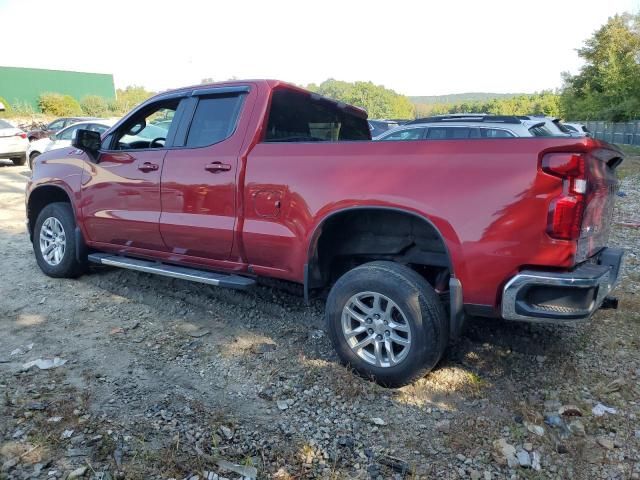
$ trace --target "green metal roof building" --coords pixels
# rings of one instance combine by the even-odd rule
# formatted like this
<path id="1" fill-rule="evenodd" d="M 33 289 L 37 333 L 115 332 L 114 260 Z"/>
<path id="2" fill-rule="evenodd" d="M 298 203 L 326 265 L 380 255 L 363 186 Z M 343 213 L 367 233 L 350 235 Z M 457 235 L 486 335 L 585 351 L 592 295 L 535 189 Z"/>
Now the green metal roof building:
<path id="1" fill-rule="evenodd" d="M 97 95 L 109 100 L 115 99 L 115 90 L 112 74 L 105 74 L 55 70 L 38 69 L 0 66 L 0 94 L 10 105 L 21 104 L 28 104 L 38 110 L 38 96 L 44 93 L 56 93 L 72 95 L 78 102 L 86 95 Z"/>

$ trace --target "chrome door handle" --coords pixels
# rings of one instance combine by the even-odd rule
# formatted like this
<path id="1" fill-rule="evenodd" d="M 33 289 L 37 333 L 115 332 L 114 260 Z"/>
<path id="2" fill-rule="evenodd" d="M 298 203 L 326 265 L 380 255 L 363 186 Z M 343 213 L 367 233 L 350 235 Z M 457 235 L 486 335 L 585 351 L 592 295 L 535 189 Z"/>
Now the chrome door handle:
<path id="1" fill-rule="evenodd" d="M 225 171 L 230 171 L 232 166 L 228 164 L 224 164 L 220 162 L 213 162 L 205 166 L 206 170 L 213 173 L 217 173 Z"/>
<path id="2" fill-rule="evenodd" d="M 149 162 L 146 162 L 139 166 L 138 165 L 138 169 L 143 172 L 157 171 L 159 167 L 157 164 L 153 164 Z"/>

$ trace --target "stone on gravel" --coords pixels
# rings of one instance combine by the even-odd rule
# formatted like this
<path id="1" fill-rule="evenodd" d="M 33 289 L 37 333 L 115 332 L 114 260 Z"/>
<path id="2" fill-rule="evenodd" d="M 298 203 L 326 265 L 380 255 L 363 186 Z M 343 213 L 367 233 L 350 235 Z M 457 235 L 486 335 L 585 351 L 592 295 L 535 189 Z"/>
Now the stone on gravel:
<path id="1" fill-rule="evenodd" d="M 543 427 L 538 425 L 533 424 L 528 422 L 524 422 L 524 424 L 529 432 L 533 433 L 536 435 L 540 436 L 544 436 L 545 431 Z"/>
<path id="2" fill-rule="evenodd" d="M 23 370 L 28 370 L 35 366 L 42 370 L 47 370 L 57 368 L 64 365 L 68 361 L 55 356 L 53 359 L 39 359 L 32 361 L 23 364 Z"/>
<path id="3" fill-rule="evenodd" d="M 569 421 L 568 427 L 571 432 L 575 435 L 580 436 L 585 436 L 585 433 L 586 435 L 584 424 L 579 420 L 577 419 L 570 422 Z"/>
<path id="4" fill-rule="evenodd" d="M 613 450 L 614 448 L 614 442 L 610 439 L 606 437 L 598 437 L 597 439 L 597 443 L 604 448 L 608 450 Z"/>
<path id="5" fill-rule="evenodd" d="M 372 423 L 379 426 L 384 426 L 388 424 L 382 419 L 378 417 L 375 417 L 371 419 Z"/>
<path id="6" fill-rule="evenodd" d="M 539 471 L 541 470 L 541 458 L 539 453 L 534 451 L 531 455 L 531 461 L 532 459 L 531 465 L 534 470 Z"/>
<path id="7" fill-rule="evenodd" d="M 616 408 L 606 406 L 601 403 L 598 403 L 597 405 L 592 408 L 592 413 L 596 416 L 602 416 L 606 414 L 616 414 L 617 412 Z"/>
<path id="8" fill-rule="evenodd" d="M 13 458 L 6 461 L 2 464 L 1 471 L 6 472 L 10 471 L 13 468 L 18 464 L 18 460 L 17 458 Z"/>
<path id="9" fill-rule="evenodd" d="M 216 461 L 219 468 L 233 472 L 251 480 L 254 480 L 257 476 L 257 468 L 250 466 L 245 466 L 237 464 L 221 459 Z"/>
<path id="10" fill-rule="evenodd" d="M 87 466 L 82 466 L 84 467 L 80 467 L 75 470 L 74 470 L 68 475 L 67 480 L 72 480 L 83 477 L 87 470 Z"/>
<path id="11" fill-rule="evenodd" d="M 501 465 L 507 465 L 511 468 L 519 464 L 518 460 L 516 457 L 516 450 L 514 446 L 510 444 L 503 438 L 493 441 L 494 453 L 494 457 L 497 463 Z"/>
<path id="12" fill-rule="evenodd" d="M 287 401 L 285 400 L 277 400 L 277 407 L 282 411 L 287 410 L 289 407 L 289 405 Z"/>
<path id="13" fill-rule="evenodd" d="M 234 434 L 233 430 L 223 425 L 219 429 L 222 434 L 227 440 L 231 440 L 233 438 Z"/>
<path id="14" fill-rule="evenodd" d="M 437 431 L 441 433 L 448 433 L 450 432 L 451 424 L 450 420 L 443 420 L 436 422 L 435 426 L 436 430 Z"/>
<path id="15" fill-rule="evenodd" d="M 531 459 L 530 455 L 527 451 L 523 450 L 518 450 L 516 454 L 516 457 L 520 466 L 524 468 L 530 468 L 531 466 Z"/>

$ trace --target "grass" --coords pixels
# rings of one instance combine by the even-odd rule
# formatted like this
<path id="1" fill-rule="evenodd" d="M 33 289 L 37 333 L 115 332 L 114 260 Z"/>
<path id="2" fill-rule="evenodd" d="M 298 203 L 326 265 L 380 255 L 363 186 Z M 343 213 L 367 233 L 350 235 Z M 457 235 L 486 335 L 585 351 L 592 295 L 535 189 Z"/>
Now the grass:
<path id="1" fill-rule="evenodd" d="M 621 180 L 627 177 L 632 176 L 640 175 L 640 147 L 625 145 L 617 145 L 625 154 L 626 156 L 625 160 L 619 168 L 617 169 L 618 177 Z"/>

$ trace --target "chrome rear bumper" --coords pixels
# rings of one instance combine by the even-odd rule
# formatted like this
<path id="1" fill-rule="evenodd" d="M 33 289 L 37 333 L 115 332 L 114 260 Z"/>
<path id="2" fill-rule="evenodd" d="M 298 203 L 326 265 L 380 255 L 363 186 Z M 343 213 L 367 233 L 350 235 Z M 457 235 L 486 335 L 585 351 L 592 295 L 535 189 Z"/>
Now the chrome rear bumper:
<path id="1" fill-rule="evenodd" d="M 605 248 L 598 254 L 569 272 L 550 272 L 527 270 L 521 272 L 508 281 L 503 290 L 501 313 L 503 318 L 509 320 L 556 323 L 564 321 L 586 320 L 598 309 L 617 281 L 624 250 L 612 248 Z"/>

